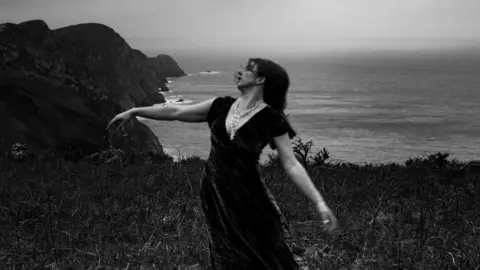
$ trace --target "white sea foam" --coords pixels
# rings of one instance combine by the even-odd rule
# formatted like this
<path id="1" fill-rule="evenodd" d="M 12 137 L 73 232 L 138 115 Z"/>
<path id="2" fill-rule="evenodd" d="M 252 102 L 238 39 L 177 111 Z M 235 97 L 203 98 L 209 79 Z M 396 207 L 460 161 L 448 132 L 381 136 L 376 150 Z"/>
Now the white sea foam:
<path id="1" fill-rule="evenodd" d="M 172 90 L 168 90 L 170 91 L 160 91 L 158 92 L 165 96 L 165 94 L 173 93 L 175 91 Z"/>
<path id="2" fill-rule="evenodd" d="M 166 103 L 177 104 L 190 104 L 194 102 L 193 100 L 188 100 L 176 98 L 170 99 L 171 98 L 166 98 Z"/>
<path id="3" fill-rule="evenodd" d="M 216 74 L 220 74 L 220 71 L 209 71 L 211 72 L 205 71 L 201 71 L 203 72 L 199 72 L 197 73 L 207 75 Z"/>

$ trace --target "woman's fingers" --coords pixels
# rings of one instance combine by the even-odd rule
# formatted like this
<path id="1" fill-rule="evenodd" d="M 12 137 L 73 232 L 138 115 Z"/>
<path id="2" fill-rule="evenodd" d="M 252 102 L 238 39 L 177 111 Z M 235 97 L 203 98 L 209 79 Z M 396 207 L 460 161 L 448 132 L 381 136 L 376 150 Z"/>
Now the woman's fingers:
<path id="1" fill-rule="evenodd" d="M 116 121 L 116 118 L 113 118 L 107 125 L 106 130 L 108 130 L 112 124 Z"/>
<path id="2" fill-rule="evenodd" d="M 321 215 L 323 220 L 324 230 L 331 232 L 338 228 L 338 221 L 333 213 L 330 209 L 321 209 L 320 212 Z"/>
<path id="3" fill-rule="evenodd" d="M 115 123 L 121 120 L 120 125 L 123 124 L 123 119 L 117 118 L 119 117 L 114 117 L 108 124 L 106 128 L 107 131 L 114 123 Z"/>
<path id="4" fill-rule="evenodd" d="M 329 231 L 331 232 L 335 230 L 339 227 L 338 221 L 335 216 L 332 216 L 330 220 L 329 227 L 330 225 Z"/>

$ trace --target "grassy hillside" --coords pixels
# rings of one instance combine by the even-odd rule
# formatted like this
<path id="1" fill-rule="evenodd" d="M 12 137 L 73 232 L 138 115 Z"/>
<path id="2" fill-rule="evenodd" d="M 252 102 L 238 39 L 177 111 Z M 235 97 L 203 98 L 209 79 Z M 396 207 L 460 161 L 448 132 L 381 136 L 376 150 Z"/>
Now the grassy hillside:
<path id="1" fill-rule="evenodd" d="M 28 154 L 23 146 L 17 145 L 13 153 L 2 155 L 0 162 L 0 269 L 141 269 L 199 269 L 204 269 L 208 261 L 207 245 L 198 196 L 199 180 L 204 160 L 195 157 L 174 161 L 167 156 L 126 156 L 120 151 L 105 152 L 75 162 L 64 159 L 62 154 L 49 152 Z M 307 143 L 298 140 L 295 149 L 315 183 L 339 218 L 342 228 L 332 235 L 326 235 L 321 230 L 319 219 L 304 196 L 300 193 L 278 165 L 274 156 L 262 168 L 263 179 L 276 197 L 280 207 L 291 223 L 294 241 L 304 252 L 312 269 L 474 269 L 480 265 L 479 210 L 480 188 L 478 166 L 447 159 L 449 155 L 439 154 L 407 160 L 405 164 L 359 165 L 330 162 L 327 150 L 313 157 Z"/>

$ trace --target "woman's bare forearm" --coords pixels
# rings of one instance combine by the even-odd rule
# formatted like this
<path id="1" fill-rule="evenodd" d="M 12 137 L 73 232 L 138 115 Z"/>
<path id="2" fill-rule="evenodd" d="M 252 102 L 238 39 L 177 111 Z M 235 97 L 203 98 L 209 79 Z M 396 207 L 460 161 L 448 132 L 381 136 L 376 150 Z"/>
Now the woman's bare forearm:
<path id="1" fill-rule="evenodd" d="M 297 161 L 295 161 L 287 168 L 285 170 L 287 174 L 290 178 L 312 203 L 318 206 L 325 207 L 327 206 L 320 192 L 318 191 L 308 175 L 308 174 L 304 167 Z"/>
<path id="2" fill-rule="evenodd" d="M 168 121 L 172 121 L 176 120 L 174 116 L 176 111 L 177 111 L 177 108 L 172 106 L 168 106 L 167 107 L 165 103 L 159 106 L 140 107 L 136 107 L 129 110 L 132 114 L 134 116 L 140 116 L 140 117 L 152 119 L 157 120 Z"/>

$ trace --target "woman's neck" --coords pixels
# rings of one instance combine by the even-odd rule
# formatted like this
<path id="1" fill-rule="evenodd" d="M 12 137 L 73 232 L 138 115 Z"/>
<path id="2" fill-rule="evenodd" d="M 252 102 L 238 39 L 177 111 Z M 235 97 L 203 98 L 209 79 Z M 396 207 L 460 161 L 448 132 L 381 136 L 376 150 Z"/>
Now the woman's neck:
<path id="1" fill-rule="evenodd" d="M 244 110 L 248 109 L 254 106 L 258 101 L 263 102 L 263 93 L 257 89 L 248 89 L 252 91 L 248 91 L 242 92 L 239 98 L 240 102 L 240 107 Z"/>

